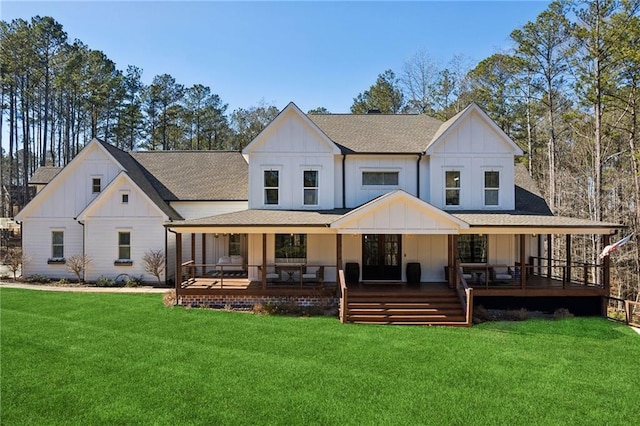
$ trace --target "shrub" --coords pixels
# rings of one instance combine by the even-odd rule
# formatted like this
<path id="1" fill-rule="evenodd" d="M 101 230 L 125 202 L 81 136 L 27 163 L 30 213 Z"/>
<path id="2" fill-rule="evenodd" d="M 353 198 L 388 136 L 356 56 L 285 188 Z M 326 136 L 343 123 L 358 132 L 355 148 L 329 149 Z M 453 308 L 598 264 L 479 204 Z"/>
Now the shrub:
<path id="1" fill-rule="evenodd" d="M 32 283 L 50 283 L 51 281 L 49 278 L 38 274 L 35 274 L 25 278 L 25 282 Z"/>
<path id="2" fill-rule="evenodd" d="M 65 278 L 63 278 L 58 281 L 58 284 L 63 285 L 69 284 L 69 281 Z"/>
<path id="3" fill-rule="evenodd" d="M 486 308 L 482 305 L 479 305 L 474 308 L 473 312 L 474 322 L 479 323 L 490 321 L 492 320 L 492 319 L 489 313 Z"/>
<path id="4" fill-rule="evenodd" d="M 574 316 L 568 309 L 564 308 L 558 308 L 553 314 L 553 318 L 554 320 L 570 318 Z"/>
<path id="5" fill-rule="evenodd" d="M 520 308 L 522 309 L 514 310 L 509 310 L 505 312 L 505 318 L 506 320 L 515 321 L 523 321 L 528 319 L 529 318 L 529 314 L 527 310 L 524 308 Z"/>
<path id="6" fill-rule="evenodd" d="M 102 276 L 100 276 L 96 281 L 96 286 L 101 287 L 113 287 L 117 286 L 117 284 L 115 280 Z"/>
<path id="7" fill-rule="evenodd" d="M 175 289 L 166 292 L 163 296 L 163 304 L 168 307 L 171 307 L 175 305 L 177 301 Z"/>
<path id="8" fill-rule="evenodd" d="M 142 275 L 138 277 L 132 276 L 130 277 L 125 280 L 124 285 L 126 287 L 138 287 L 143 284 L 143 277 Z"/>

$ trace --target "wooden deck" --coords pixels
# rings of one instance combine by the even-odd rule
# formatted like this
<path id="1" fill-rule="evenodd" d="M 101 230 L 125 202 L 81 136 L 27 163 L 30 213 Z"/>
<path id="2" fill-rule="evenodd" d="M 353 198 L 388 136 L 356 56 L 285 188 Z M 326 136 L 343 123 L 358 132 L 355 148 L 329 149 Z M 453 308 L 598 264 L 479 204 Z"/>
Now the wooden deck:
<path id="1" fill-rule="evenodd" d="M 196 278 L 184 282 L 180 294 L 241 294 L 264 295 L 290 295 L 331 294 L 336 292 L 337 286 L 336 282 L 312 283 L 268 283 L 264 290 L 261 281 L 251 281 L 246 278 Z M 468 283 L 476 296 L 548 297 L 569 296 L 607 296 L 607 291 L 603 287 L 572 282 L 567 283 L 560 280 L 537 276 L 532 276 L 527 279 L 526 287 L 521 288 L 519 281 L 488 283 Z M 426 293 L 451 292 L 451 289 L 446 282 L 423 282 L 418 285 L 399 282 L 361 282 L 357 284 L 348 284 L 349 294 L 390 295 L 408 296 Z"/>

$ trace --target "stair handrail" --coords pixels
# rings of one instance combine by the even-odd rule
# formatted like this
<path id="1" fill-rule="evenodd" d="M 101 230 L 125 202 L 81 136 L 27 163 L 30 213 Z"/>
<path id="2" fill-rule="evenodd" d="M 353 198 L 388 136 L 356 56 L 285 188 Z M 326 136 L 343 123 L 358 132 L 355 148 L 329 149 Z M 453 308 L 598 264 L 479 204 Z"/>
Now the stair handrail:
<path id="1" fill-rule="evenodd" d="M 473 295 L 473 288 L 469 287 L 467 282 L 463 275 L 463 270 L 461 266 L 457 263 L 456 270 L 456 290 L 462 304 L 463 309 L 465 313 L 465 325 L 471 325 L 472 321 Z"/>
<path id="2" fill-rule="evenodd" d="M 343 269 L 339 267 L 338 272 L 338 281 L 340 292 L 340 297 L 339 314 L 341 323 L 345 323 L 347 320 L 347 306 L 348 290 L 345 279 Z"/>

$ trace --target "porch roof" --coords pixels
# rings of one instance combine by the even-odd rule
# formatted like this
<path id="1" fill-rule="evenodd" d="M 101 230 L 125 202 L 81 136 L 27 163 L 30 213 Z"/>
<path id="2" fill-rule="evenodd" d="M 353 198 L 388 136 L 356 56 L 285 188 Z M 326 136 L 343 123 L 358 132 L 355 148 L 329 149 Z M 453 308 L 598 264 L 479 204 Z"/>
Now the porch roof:
<path id="1" fill-rule="evenodd" d="M 488 230 L 488 233 L 515 233 L 519 232 L 552 233 L 609 233 L 614 230 L 624 228 L 621 224 L 606 222 L 600 222 L 584 219 L 569 217 L 522 213 L 517 211 L 511 212 L 498 211 L 490 212 L 449 212 L 455 217 L 471 225 L 469 231 L 475 233 L 479 232 L 479 228 Z"/>
<path id="2" fill-rule="evenodd" d="M 245 227 L 321 227 L 328 228 L 332 222 L 343 216 L 349 209 L 340 209 L 320 211 L 282 210 L 271 210 L 249 209 L 240 211 L 201 218 L 172 222 L 166 225 L 172 228 L 175 227 L 232 227 L 236 228 Z"/>

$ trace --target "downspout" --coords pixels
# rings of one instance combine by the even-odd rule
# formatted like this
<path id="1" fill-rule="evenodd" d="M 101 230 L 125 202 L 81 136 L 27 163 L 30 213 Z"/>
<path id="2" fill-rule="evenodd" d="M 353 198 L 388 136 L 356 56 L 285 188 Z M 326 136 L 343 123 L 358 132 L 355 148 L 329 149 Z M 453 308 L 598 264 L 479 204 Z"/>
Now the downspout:
<path id="1" fill-rule="evenodd" d="M 342 208 L 345 209 L 346 207 L 346 190 L 345 177 L 345 173 L 346 165 L 345 167 L 346 158 L 346 154 L 343 154 L 342 157 Z"/>
<path id="2" fill-rule="evenodd" d="M 177 232 L 171 230 L 169 227 L 165 226 L 167 232 L 165 234 L 165 271 L 168 271 L 167 266 L 168 268 L 168 256 L 166 255 L 168 252 L 168 232 L 172 233 L 176 235 L 177 235 Z M 180 280 L 176 279 L 175 286 L 176 295 L 174 303 L 174 306 L 178 306 L 178 291 L 179 281 Z M 165 275 L 165 285 L 167 280 L 166 272 Z M 176 243 L 177 245 L 177 240 Z M 181 258 L 180 261 L 181 263 Z"/>
<path id="3" fill-rule="evenodd" d="M 420 165 L 421 159 L 424 154 L 423 153 L 419 153 L 416 165 L 417 169 L 416 170 L 416 184 L 417 192 L 416 197 L 420 199 Z"/>
<path id="4" fill-rule="evenodd" d="M 85 246 L 85 242 L 86 238 L 85 233 L 85 223 L 74 218 L 83 228 L 83 232 L 82 233 L 83 237 L 82 242 L 82 258 L 84 262 L 86 249 Z M 82 278 L 83 282 L 86 281 L 86 266 L 82 268 L 83 274 Z"/>

